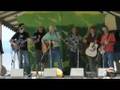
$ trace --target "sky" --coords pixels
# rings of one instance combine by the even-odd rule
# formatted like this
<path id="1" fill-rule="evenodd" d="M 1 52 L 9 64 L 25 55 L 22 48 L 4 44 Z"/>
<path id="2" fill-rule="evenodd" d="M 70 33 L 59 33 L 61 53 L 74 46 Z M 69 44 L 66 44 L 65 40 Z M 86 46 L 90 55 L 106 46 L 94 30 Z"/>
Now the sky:
<path id="1" fill-rule="evenodd" d="M 2 25 L 2 42 L 4 54 L 3 55 L 3 59 L 1 60 L 3 60 L 2 64 L 5 66 L 8 71 L 10 71 L 12 68 L 11 64 L 12 60 L 13 53 L 11 47 L 10 42 L 9 44 L 9 39 L 10 41 L 11 37 L 16 33 L 14 32 L 8 28 L 6 26 Z M 16 68 L 18 68 L 18 60 L 16 55 L 15 69 Z"/>

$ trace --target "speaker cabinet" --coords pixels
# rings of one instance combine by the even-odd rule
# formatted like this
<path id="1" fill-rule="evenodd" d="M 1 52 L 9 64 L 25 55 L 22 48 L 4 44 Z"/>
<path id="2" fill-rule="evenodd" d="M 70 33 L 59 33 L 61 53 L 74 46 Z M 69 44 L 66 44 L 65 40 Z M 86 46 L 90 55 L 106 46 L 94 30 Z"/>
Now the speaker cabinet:
<path id="1" fill-rule="evenodd" d="M 22 69 L 12 69 L 10 73 L 11 73 L 11 77 L 14 78 L 23 78 L 24 76 L 24 70 Z"/>
<path id="2" fill-rule="evenodd" d="M 62 70 L 61 70 L 57 68 L 45 68 L 43 74 L 44 77 L 62 77 L 63 75 L 63 74 Z"/>
<path id="3" fill-rule="evenodd" d="M 77 76 L 84 77 L 84 68 L 71 68 L 70 75 L 71 76 Z"/>
<path id="4" fill-rule="evenodd" d="M 98 77 L 103 77 L 107 76 L 107 70 L 106 72 L 107 68 L 98 68 Z"/>

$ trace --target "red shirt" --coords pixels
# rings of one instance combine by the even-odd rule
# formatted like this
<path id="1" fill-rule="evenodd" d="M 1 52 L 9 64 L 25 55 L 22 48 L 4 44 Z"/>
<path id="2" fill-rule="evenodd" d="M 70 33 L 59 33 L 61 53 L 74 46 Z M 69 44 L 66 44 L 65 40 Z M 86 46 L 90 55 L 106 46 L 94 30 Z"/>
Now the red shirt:
<path id="1" fill-rule="evenodd" d="M 114 34 L 110 33 L 112 34 L 106 34 L 102 35 L 101 39 L 101 43 L 100 41 L 101 45 L 105 46 L 104 47 L 105 52 L 113 52 L 114 50 L 114 45 L 116 42 L 116 40 Z M 104 45 L 105 41 L 109 42 L 108 43 L 107 45 Z"/>

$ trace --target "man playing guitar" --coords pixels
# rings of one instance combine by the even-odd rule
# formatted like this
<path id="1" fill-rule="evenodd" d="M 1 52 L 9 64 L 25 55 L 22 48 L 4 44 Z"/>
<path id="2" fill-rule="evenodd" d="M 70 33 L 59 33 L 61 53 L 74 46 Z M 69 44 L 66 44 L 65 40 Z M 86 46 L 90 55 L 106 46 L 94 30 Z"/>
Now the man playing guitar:
<path id="1" fill-rule="evenodd" d="M 43 53 L 45 53 L 49 52 L 49 55 L 48 56 L 50 60 L 49 61 L 50 63 L 49 64 L 51 69 L 54 65 L 55 68 L 56 66 L 61 69 L 62 69 L 61 54 L 60 48 L 61 38 L 60 34 L 56 31 L 56 26 L 52 25 L 50 25 L 49 28 L 49 32 L 44 35 L 42 39 L 42 43 L 43 45 L 42 50 L 43 48 Z"/>
<path id="2" fill-rule="evenodd" d="M 30 75 L 30 70 L 31 72 L 30 68 L 29 57 L 28 52 L 27 41 L 29 37 L 29 35 L 25 30 L 24 32 L 25 29 L 24 24 L 20 24 L 18 28 L 18 32 L 16 32 L 14 36 L 11 38 L 10 42 L 14 49 L 15 48 L 16 49 L 18 53 L 19 67 L 20 68 L 24 68 L 25 73 L 28 75 Z M 23 61 L 24 59 L 24 63 L 23 65 Z"/>

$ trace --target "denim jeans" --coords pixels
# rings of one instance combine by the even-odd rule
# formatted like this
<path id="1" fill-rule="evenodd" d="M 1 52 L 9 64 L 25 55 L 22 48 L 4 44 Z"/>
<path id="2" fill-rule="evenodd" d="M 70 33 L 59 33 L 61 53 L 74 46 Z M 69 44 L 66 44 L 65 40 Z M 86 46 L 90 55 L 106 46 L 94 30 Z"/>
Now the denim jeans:
<path id="1" fill-rule="evenodd" d="M 49 58 L 49 62 L 50 68 L 54 67 L 58 67 L 58 68 L 62 69 L 62 65 L 61 52 L 59 47 L 54 47 L 56 48 L 52 48 L 49 52 L 48 54 Z"/>
<path id="2" fill-rule="evenodd" d="M 105 54 L 104 52 L 103 59 L 103 67 L 105 68 L 114 67 L 113 62 L 114 57 L 113 52 L 106 52 Z"/>
<path id="3" fill-rule="evenodd" d="M 30 74 L 31 70 L 30 64 L 28 51 L 26 50 L 19 50 L 18 53 L 19 64 L 19 68 L 24 68 L 24 71 L 28 74 Z"/>

